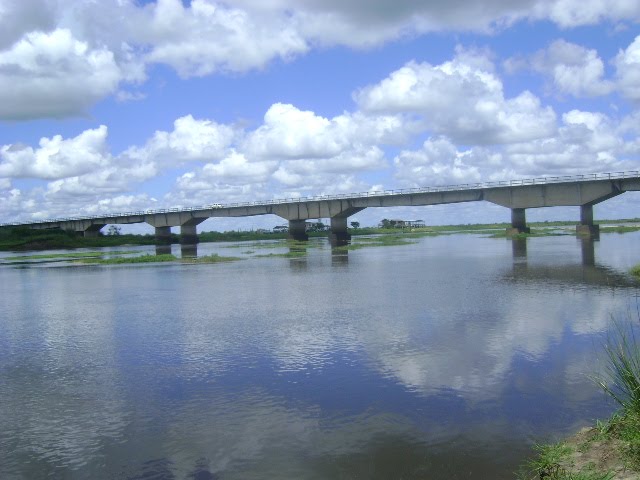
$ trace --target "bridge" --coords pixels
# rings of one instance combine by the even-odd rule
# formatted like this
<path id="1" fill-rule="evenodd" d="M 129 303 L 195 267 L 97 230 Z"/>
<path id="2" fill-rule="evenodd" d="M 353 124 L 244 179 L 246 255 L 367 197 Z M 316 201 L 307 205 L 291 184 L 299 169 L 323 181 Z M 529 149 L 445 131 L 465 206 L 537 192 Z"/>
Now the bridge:
<path id="1" fill-rule="evenodd" d="M 70 230 L 81 233 L 85 236 L 97 236 L 99 231 L 107 225 L 146 223 L 154 227 L 157 244 L 169 244 L 171 240 L 171 227 L 180 227 L 180 243 L 184 245 L 197 244 L 197 225 L 210 218 L 217 217 L 240 217 L 273 214 L 289 221 L 289 237 L 298 240 L 307 240 L 306 219 L 330 218 L 330 239 L 333 244 L 343 244 L 351 240 L 347 228 L 347 218 L 366 208 L 437 205 L 454 203 L 486 201 L 511 209 L 511 225 L 506 234 L 529 233 L 526 221 L 526 209 L 559 206 L 580 206 L 580 220 L 576 227 L 577 234 L 591 236 L 598 235 L 599 227 L 593 220 L 593 206 L 628 191 L 640 191 L 640 171 L 598 173 L 572 176 L 551 176 L 516 180 L 394 190 L 374 191 L 361 193 L 292 198 L 252 202 L 208 205 L 196 207 L 175 208 L 51 219 L 42 221 L 3 223 L 0 227 L 25 226 L 35 229 L 57 229 Z"/>

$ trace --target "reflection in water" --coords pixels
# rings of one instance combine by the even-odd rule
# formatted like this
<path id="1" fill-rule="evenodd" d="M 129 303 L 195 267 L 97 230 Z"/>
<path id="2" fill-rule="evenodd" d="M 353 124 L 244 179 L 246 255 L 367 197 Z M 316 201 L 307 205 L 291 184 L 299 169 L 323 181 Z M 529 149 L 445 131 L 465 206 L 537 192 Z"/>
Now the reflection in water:
<path id="1" fill-rule="evenodd" d="M 348 265 L 349 259 L 349 252 L 347 248 L 342 248 L 338 247 L 338 248 L 332 246 L 331 251 L 331 262 L 333 266 Z"/>
<path id="2" fill-rule="evenodd" d="M 599 240 L 599 238 L 583 237 L 579 239 L 581 244 L 582 264 L 585 266 L 595 266 L 595 242 Z"/>
<path id="3" fill-rule="evenodd" d="M 309 247 L 290 247 L 287 255 L 189 268 L 175 264 L 125 268 L 0 268 L 0 283 L 3 287 L 3 314 L 0 321 L 0 478 L 291 478 L 302 479 L 357 478 L 508 478 L 531 450 L 531 442 L 561 436 L 610 413 L 611 408 L 588 377 L 596 366 L 594 351 L 611 315 L 625 311 L 637 284 L 625 272 L 631 257 L 620 260 L 619 251 L 630 252 L 628 239 L 640 239 L 640 235 L 606 237 L 598 246 L 599 262 L 586 265 L 574 237 L 528 238 L 523 245 L 466 235 L 422 238 L 417 244 L 343 251 Z"/>
<path id="4" fill-rule="evenodd" d="M 512 237 L 510 241 L 512 242 L 512 252 L 514 260 L 517 259 L 524 258 L 526 261 L 527 253 L 527 238 L 522 238 Z"/>
<path id="5" fill-rule="evenodd" d="M 155 249 L 156 255 L 172 254 L 171 253 L 171 245 L 156 245 Z"/>
<path id="6" fill-rule="evenodd" d="M 181 251 L 181 257 L 184 258 L 196 258 L 197 256 L 197 244 L 182 244 L 180 245 Z"/>

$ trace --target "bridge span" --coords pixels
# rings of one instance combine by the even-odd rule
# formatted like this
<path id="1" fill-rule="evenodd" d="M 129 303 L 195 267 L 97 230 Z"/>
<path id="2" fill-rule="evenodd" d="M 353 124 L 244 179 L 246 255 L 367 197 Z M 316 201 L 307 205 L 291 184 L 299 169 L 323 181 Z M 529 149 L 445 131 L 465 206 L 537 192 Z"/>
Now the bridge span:
<path id="1" fill-rule="evenodd" d="M 171 243 L 171 227 L 180 227 L 180 242 L 187 245 L 197 243 L 197 225 L 211 217 L 240 217 L 273 214 L 289 221 L 289 238 L 300 240 L 308 239 L 305 229 L 306 219 L 330 218 L 330 241 L 336 244 L 345 244 L 350 238 L 347 228 L 347 218 L 367 208 L 409 206 L 423 206 L 467 202 L 486 201 L 511 209 L 511 227 L 506 230 L 508 234 L 529 232 L 526 222 L 526 209 L 559 206 L 580 206 L 580 219 L 576 229 L 578 234 L 592 236 L 599 232 L 599 227 L 593 220 L 593 206 L 628 191 L 640 191 L 640 171 L 611 172 L 570 176 L 552 176 L 518 180 L 396 190 L 376 191 L 361 193 L 294 198 L 221 205 L 217 204 L 195 207 L 163 209 L 90 216 L 60 218 L 41 221 L 5 223 L 0 226 L 25 226 L 35 229 L 60 229 L 80 232 L 85 236 L 97 236 L 99 231 L 106 225 L 146 223 L 154 227 L 157 244 Z"/>

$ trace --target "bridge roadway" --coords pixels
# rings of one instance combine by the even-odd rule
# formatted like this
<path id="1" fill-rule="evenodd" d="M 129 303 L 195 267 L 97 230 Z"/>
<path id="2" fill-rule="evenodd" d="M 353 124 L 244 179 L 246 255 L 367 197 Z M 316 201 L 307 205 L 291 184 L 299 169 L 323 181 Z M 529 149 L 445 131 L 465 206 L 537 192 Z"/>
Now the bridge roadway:
<path id="1" fill-rule="evenodd" d="M 180 226 L 180 243 L 188 245 L 197 243 L 197 225 L 211 217 L 240 217 L 273 214 L 289 221 L 289 238 L 300 240 L 308 239 L 305 229 L 305 219 L 330 218 L 330 241 L 335 244 L 345 244 L 350 238 L 347 229 L 347 218 L 367 208 L 434 205 L 465 202 L 486 201 L 511 209 L 511 227 L 506 230 L 508 234 L 528 232 L 525 211 L 530 208 L 561 206 L 580 206 L 580 221 L 576 228 L 578 234 L 592 236 L 598 234 L 599 230 L 593 219 L 593 205 L 597 204 L 628 191 L 640 191 L 640 171 L 621 172 L 589 174 L 573 176 L 559 176 L 507 181 L 397 190 L 377 191 L 353 194 L 307 197 L 222 205 L 217 204 L 198 207 L 176 208 L 81 217 L 61 218 L 42 221 L 5 223 L 0 226 L 27 226 L 34 229 L 61 229 L 79 232 L 86 236 L 96 236 L 105 225 L 147 223 L 154 227 L 157 244 L 170 244 L 171 228 Z"/>

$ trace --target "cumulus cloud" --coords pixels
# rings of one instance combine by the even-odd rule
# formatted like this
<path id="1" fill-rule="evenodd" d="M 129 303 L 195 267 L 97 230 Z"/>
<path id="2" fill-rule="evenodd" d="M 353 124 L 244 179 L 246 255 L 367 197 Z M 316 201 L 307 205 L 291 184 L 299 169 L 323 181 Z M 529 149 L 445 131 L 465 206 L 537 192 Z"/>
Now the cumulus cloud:
<path id="1" fill-rule="evenodd" d="M 614 22 L 627 21 L 640 21 L 640 6 L 637 2 L 625 0 L 541 0 L 536 3 L 530 14 L 531 18 L 544 19 L 549 19 L 561 27 L 566 28 L 595 24 L 604 21 Z"/>
<path id="2" fill-rule="evenodd" d="M 10 48 L 0 52 L 0 119 L 24 119 L 42 117 L 58 117 L 82 114 L 94 103 L 107 95 L 115 92 L 123 76 L 110 51 L 100 48 L 91 48 L 87 43 L 77 40 L 68 29 L 57 29 L 50 33 L 33 32 L 28 34 Z"/>
<path id="3" fill-rule="evenodd" d="M 418 151 L 403 151 L 393 160 L 396 171 L 395 176 L 403 187 L 418 187 L 422 186 L 456 184 L 478 182 L 483 179 L 478 165 L 490 163 L 490 160 L 482 150 L 478 149 L 460 152 L 457 148 L 449 139 L 442 137 L 428 139 Z"/>
<path id="4" fill-rule="evenodd" d="M 410 62 L 377 84 L 363 88 L 355 94 L 355 99 L 362 110 L 371 113 L 400 113 L 421 115 L 428 128 L 438 134 L 445 135 L 462 144 L 500 144 L 517 142 L 545 137 L 553 133 L 556 127 L 555 112 L 549 107 L 543 107 L 536 96 L 527 91 L 513 98 L 505 98 L 502 82 L 494 73 L 484 68 L 479 68 L 477 60 L 474 65 L 466 62 L 464 55 L 459 55 L 453 60 L 434 66 L 428 63 Z"/>
<path id="5" fill-rule="evenodd" d="M 403 187 L 467 183 L 477 181 L 493 181 L 559 175 L 575 175 L 594 172 L 622 171 L 636 168 L 640 144 L 624 140 L 624 134 L 638 129 L 633 125 L 634 115 L 619 124 L 602 113 L 573 110 L 562 115 L 562 123 L 555 135 L 545 138 L 488 148 L 480 146 L 462 149 L 446 137 L 429 138 L 419 150 L 404 150 L 394 158 L 395 177 Z"/>
<path id="6" fill-rule="evenodd" d="M 87 130 L 72 139 L 64 139 L 59 135 L 49 138 L 42 138 L 39 143 L 39 149 L 15 144 L 0 146 L 0 176 L 9 177 L 52 179 L 64 178 L 89 172 L 106 165 L 110 162 L 110 155 L 106 144 L 107 132 L 107 127 L 103 125 L 95 129 Z"/>
<path id="7" fill-rule="evenodd" d="M 193 0 L 188 8 L 179 0 L 159 0 L 151 12 L 150 22 L 142 26 L 142 37 L 152 47 L 146 58 L 148 62 L 171 64 L 183 77 L 206 75 L 217 71 L 240 72 L 255 68 L 261 68 L 274 58 L 287 59 L 308 50 L 307 42 L 302 38 L 290 16 L 284 15 L 272 15 L 260 17 L 247 11 L 203 0 Z"/>
<path id="8" fill-rule="evenodd" d="M 605 74 L 604 64 L 595 49 L 587 49 L 581 46 L 562 40 L 556 40 L 545 50 L 540 51 L 533 56 L 531 63 L 533 69 L 548 76 L 553 83 L 554 90 L 560 93 L 569 94 L 578 97 L 585 97 L 604 95 L 610 93 L 613 87 L 612 83 L 604 78 Z"/>
<path id="9" fill-rule="evenodd" d="M 605 114 L 572 110 L 562 116 L 562 124 L 557 135 L 552 138 L 507 146 L 504 150 L 505 161 L 513 172 L 534 176 L 553 174 L 581 174 L 587 172 L 621 171 L 629 168 L 622 155 L 624 142 L 613 121 Z"/>
<path id="10" fill-rule="evenodd" d="M 173 131 L 156 131 L 152 137 L 142 147 L 132 146 L 124 152 L 123 156 L 131 159 L 151 161 L 173 166 L 182 164 L 191 161 L 210 161 L 222 158 L 233 141 L 235 134 L 233 127 L 220 124 L 214 121 L 205 119 L 195 119 L 191 114 L 174 120 Z"/>
<path id="11" fill-rule="evenodd" d="M 640 101 L 640 36 L 637 36 L 627 49 L 619 52 L 614 61 L 617 70 L 616 77 L 619 89 L 622 95 L 636 102 Z"/>
<path id="12" fill-rule="evenodd" d="M 263 158 L 294 159 L 318 159 L 334 157 L 357 148 L 379 142 L 390 144 L 399 143 L 405 139 L 410 127 L 400 117 L 391 115 L 373 116 L 346 113 L 330 119 L 319 116 L 310 111 L 302 111 L 292 105 L 278 103 L 271 106 L 265 115 L 263 125 L 247 135 L 243 147 L 251 155 Z"/>
<path id="13" fill-rule="evenodd" d="M 11 84 L 12 95 L 0 95 L 0 119 L 25 119 L 39 117 L 61 117 L 82 114 L 103 97 L 118 93 L 120 98 L 131 97 L 118 88 L 121 82 L 145 82 L 147 65 L 167 64 L 183 77 L 201 76 L 222 73 L 240 73 L 264 68 L 275 60 L 289 61 L 317 48 L 339 46 L 366 48 L 434 32 L 496 32 L 522 20 L 550 20 L 566 28 L 603 22 L 637 22 L 640 18 L 640 5 L 626 0 L 521 0 L 509 2 L 498 0 L 467 1 L 371 0 L 345 1 L 295 0 L 231 0 L 223 2 L 212 0 L 160 0 L 143 4 L 129 0 L 102 2 L 66 0 L 6 0 L 0 7 L 0 23 L 6 27 L 0 30 L 0 92 L 6 92 Z M 599 59 L 588 57 L 566 63 L 572 70 L 579 69 L 592 75 L 589 85 L 578 85 L 559 71 L 554 76 L 564 88 L 593 96 Z M 631 86 L 634 77 L 624 76 Z"/>

